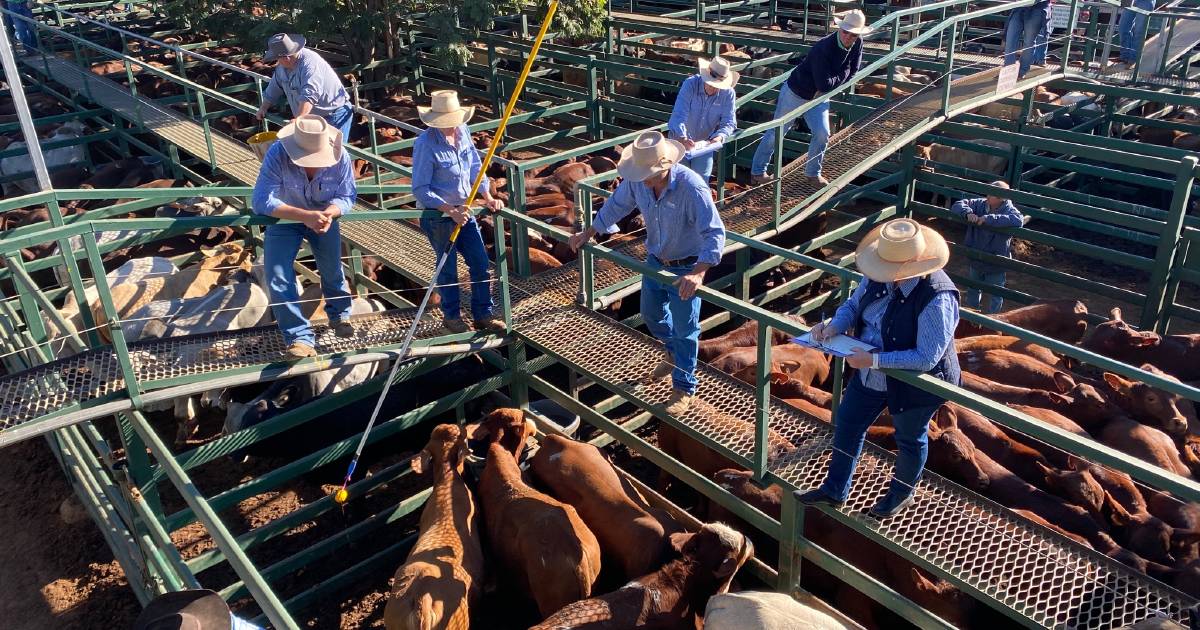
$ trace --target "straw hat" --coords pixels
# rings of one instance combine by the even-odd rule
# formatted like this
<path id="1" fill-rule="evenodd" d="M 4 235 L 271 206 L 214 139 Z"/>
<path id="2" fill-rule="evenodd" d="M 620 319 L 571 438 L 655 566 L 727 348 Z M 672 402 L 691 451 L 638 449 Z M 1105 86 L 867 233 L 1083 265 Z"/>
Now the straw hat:
<path id="1" fill-rule="evenodd" d="M 457 92 L 453 90 L 439 90 L 432 93 L 431 107 L 418 106 L 419 117 L 423 123 L 432 128 L 454 128 L 465 123 L 472 117 L 475 110 L 475 106 L 462 107 L 459 102 Z"/>
<path id="2" fill-rule="evenodd" d="M 267 50 L 264 55 L 265 61 L 273 61 L 282 56 L 291 56 L 297 54 L 305 45 L 306 39 L 303 35 L 295 34 L 278 33 L 269 38 L 267 44 Z"/>
<path id="3" fill-rule="evenodd" d="M 910 219 L 894 219 L 875 228 L 863 239 L 857 249 L 857 265 L 860 271 L 869 278 L 878 282 L 893 282 L 926 275 L 945 266 L 949 258 L 949 250 L 945 239 L 937 232 Z"/>
<path id="4" fill-rule="evenodd" d="M 623 178 L 635 182 L 642 181 L 655 174 L 669 169 L 682 158 L 686 151 L 679 142 L 664 137 L 659 131 L 648 131 L 639 135 L 636 140 L 624 149 L 617 165 L 618 174 Z"/>
<path id="5" fill-rule="evenodd" d="M 865 35 L 871 33 L 874 29 L 867 25 L 864 13 L 860 10 L 855 9 L 848 12 L 840 18 L 835 17 L 834 24 L 841 30 L 858 35 Z"/>
<path id="6" fill-rule="evenodd" d="M 736 85 L 740 77 L 739 73 L 732 70 L 729 62 L 718 55 L 711 60 L 700 58 L 698 61 L 699 73 L 705 84 L 718 89 L 729 89 Z"/>
<path id="7" fill-rule="evenodd" d="M 159 596 L 150 602 L 134 622 L 133 630 L 230 630 L 232 624 L 230 609 L 223 599 L 215 592 L 205 589 L 196 589 L 177 592 L 169 592 Z"/>
<path id="8" fill-rule="evenodd" d="M 280 129 L 277 134 L 278 142 L 282 144 L 292 162 L 299 167 L 319 168 L 328 167 L 337 163 L 341 159 L 343 138 L 340 130 L 332 126 L 323 118 L 316 115 L 309 114 L 300 116 Z"/>

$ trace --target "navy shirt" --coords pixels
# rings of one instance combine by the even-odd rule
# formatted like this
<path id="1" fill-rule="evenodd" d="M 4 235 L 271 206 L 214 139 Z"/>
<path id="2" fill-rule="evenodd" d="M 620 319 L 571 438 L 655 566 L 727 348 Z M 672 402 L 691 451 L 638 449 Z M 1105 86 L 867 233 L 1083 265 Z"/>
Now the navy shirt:
<path id="1" fill-rule="evenodd" d="M 858 38 L 848 51 L 842 47 L 838 41 L 840 30 L 823 38 L 816 43 L 804 58 L 799 61 L 788 77 L 787 86 L 796 95 L 807 100 L 814 98 L 816 94 L 828 92 L 850 79 L 861 67 L 863 48 L 862 38 Z"/>

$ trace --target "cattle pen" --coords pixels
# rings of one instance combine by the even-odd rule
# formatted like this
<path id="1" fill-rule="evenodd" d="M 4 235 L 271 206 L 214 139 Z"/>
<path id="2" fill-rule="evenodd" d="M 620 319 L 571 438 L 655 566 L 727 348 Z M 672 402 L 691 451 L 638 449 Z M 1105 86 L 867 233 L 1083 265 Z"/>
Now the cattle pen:
<path id="1" fill-rule="evenodd" d="M 750 156 L 765 132 L 800 118 L 802 110 L 773 121 L 774 100 L 793 60 L 826 33 L 835 2 L 630 0 L 608 3 L 602 36 L 585 41 L 550 33 L 492 165 L 509 197 L 492 222 L 494 281 L 490 286 L 502 313 L 508 335 L 446 334 L 433 319 L 417 323 L 417 340 L 393 381 L 402 398 L 368 434 L 366 466 L 342 507 L 329 494 L 358 442 L 387 371 L 235 431 L 223 431 L 216 408 L 184 411 L 200 430 L 177 434 L 171 412 L 217 391 L 262 390 L 267 383 L 380 363 L 398 350 L 436 263 L 411 192 L 414 102 L 449 87 L 480 109 L 470 131 L 491 134 L 530 46 L 537 9 L 496 18 L 488 31 L 461 30 L 471 60 L 446 68 L 433 53 L 441 33 L 413 19 L 392 58 L 351 63 L 345 41 L 320 44 L 351 85 L 359 134 L 347 145 L 359 176 L 357 209 L 344 217 L 345 267 L 356 294 L 382 306 L 355 318 L 357 337 L 342 340 L 318 323 L 318 357 L 286 362 L 275 324 L 144 339 L 116 309 L 110 275 L 136 252 L 154 251 L 181 269 L 215 255 L 196 234 L 220 233 L 261 262 L 265 218 L 248 212 L 260 161 L 244 140 L 287 121 L 252 118 L 269 77 L 249 68 L 256 54 L 194 30 L 153 3 L 43 3 L 32 19 L 3 9 L 4 18 L 33 26 L 40 49 L 18 57 L 1 48 L 9 101 L 24 93 L 0 132 L 14 137 L 77 122 L 86 133 L 42 140 L 42 152 L 78 150 L 88 171 L 134 157 L 171 187 L 49 185 L 15 186 L 40 176 L 23 145 L 0 150 L 1 213 L 44 220 L 5 220 L 0 237 L 0 359 L 0 449 L 34 438 L 45 442 L 143 605 L 160 593 L 204 586 L 218 592 L 240 616 L 273 628 L 337 627 L 341 610 L 363 605 L 362 626 L 380 621 L 389 578 L 416 540 L 417 518 L 431 491 L 409 465 L 436 422 L 472 423 L 485 407 L 525 408 L 543 431 L 555 431 L 542 400 L 581 420 L 577 435 L 610 454 L 625 480 L 690 530 L 721 509 L 766 543 L 738 577 L 745 585 L 821 599 L 865 626 L 1117 628 L 1155 617 L 1196 624 L 1200 561 L 1172 542 L 1157 560 L 1114 527 L 1112 549 L 958 477 L 954 466 L 930 466 L 913 507 L 890 521 L 872 520 L 865 511 L 888 484 L 895 456 L 881 444 L 867 443 L 850 500 L 838 508 L 803 508 L 791 492 L 815 488 L 829 464 L 830 421 L 772 396 L 772 331 L 797 337 L 851 294 L 857 238 L 885 219 L 910 216 L 937 225 L 952 243 L 953 280 L 1023 306 L 1049 300 L 1080 300 L 1090 329 L 1121 319 L 1158 339 L 1200 332 L 1200 259 L 1189 245 L 1200 238 L 1200 149 L 1180 140 L 1200 135 L 1200 1 L 1175 0 L 1152 10 L 1136 64 L 1121 73 L 1106 69 L 1120 1 L 1067 1 L 1067 24 L 1050 38 L 1051 62 L 1012 82 L 1000 79 L 1004 13 L 1035 1 L 865 5 L 875 28 L 856 79 L 811 101 L 830 104 L 835 127 L 825 161 L 826 186 L 801 177 L 808 132 L 775 133 L 775 181 L 746 187 Z M 665 129 L 675 92 L 701 57 L 737 52 L 739 129 L 717 154 L 714 195 L 729 234 L 724 257 L 700 290 L 705 336 L 756 322 L 756 368 L 742 380 L 702 362 L 697 403 L 680 418 L 663 412 L 670 386 L 633 387 L 630 379 L 654 369 L 663 346 L 646 334 L 635 304 L 642 276 L 671 277 L 646 265 L 642 238 L 588 245 L 562 266 L 536 270 L 530 252 L 566 242 L 573 228 L 527 210 L 552 168 L 611 155 L 647 128 Z M 1075 432 L 975 391 L 899 371 L 894 377 L 937 393 L 1041 451 L 1124 475 L 1144 494 L 1187 509 L 1200 502 L 1200 460 L 1187 436 L 1175 436 L 1184 468 L 1172 470 L 1123 448 L 1122 439 Z M 1046 332 L 1044 327 L 963 310 L 963 322 L 1047 348 L 1074 374 L 1139 384 L 1188 408 L 1200 397 L 1195 381 Z M 998 194 L 995 179 L 1006 179 L 1026 224 L 1005 230 L 1024 244 L 1023 256 L 1002 258 L 960 246 L 964 220 L 936 201 Z M 665 424 L 751 475 L 754 486 L 783 489 L 775 515 L 659 448 L 655 431 Z M 845 540 L 860 541 L 943 588 L 933 597 L 855 560 Z M 589 168 L 567 199 L 584 227 L 611 192 L 617 171 Z M 492 601 L 478 627 L 523 628 L 538 621 Z M 964 260 L 1004 267 L 1009 285 L 997 288 L 969 277 Z M 251 518 L 247 511 L 290 491 L 297 497 L 286 509 Z M 921 151 L 932 143 L 978 159 L 953 164 Z M 835 358 L 827 387 L 834 413 L 846 368 Z M 223 210 L 196 214 L 155 211 L 197 201 Z M 665 471 L 685 488 L 652 489 L 656 471 Z M 303 281 L 316 278 L 311 258 L 295 264 Z"/>

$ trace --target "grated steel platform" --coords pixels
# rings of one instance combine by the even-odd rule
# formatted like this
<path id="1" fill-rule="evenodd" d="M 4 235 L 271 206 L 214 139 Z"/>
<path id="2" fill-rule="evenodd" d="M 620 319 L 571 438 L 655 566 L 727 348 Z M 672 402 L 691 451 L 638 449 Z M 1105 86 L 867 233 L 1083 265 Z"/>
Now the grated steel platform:
<path id="1" fill-rule="evenodd" d="M 1107 557 L 1016 516 L 1009 511 L 931 473 L 919 484 L 920 501 L 899 516 L 881 523 L 863 514 L 887 485 L 894 459 L 889 452 L 867 445 L 851 498 L 839 511 L 839 518 L 875 528 L 889 547 L 919 556 L 924 564 L 978 596 L 987 598 L 1025 625 L 1097 629 L 1123 626 L 1159 613 L 1183 621 L 1194 600 Z M 574 365 L 579 371 L 649 409 L 667 400 L 669 384 L 636 389 L 629 381 L 652 370 L 662 350 L 662 344 L 574 302 L 579 285 L 577 267 L 567 266 L 528 278 L 511 279 L 515 333 L 540 350 Z M 941 121 L 936 94 L 933 90 L 898 104 L 892 103 L 832 136 L 824 172 L 835 184 L 821 188 L 801 176 L 802 163 L 789 164 L 783 172 L 784 206 L 798 216 L 889 155 L 898 142 L 918 135 Z M 749 386 L 706 366 L 700 366 L 698 402 L 678 421 L 715 441 L 736 458 L 748 462 L 754 447 L 754 392 Z M 812 488 L 822 478 L 829 461 L 830 427 L 788 406 L 774 401 L 770 409 L 769 474 L 792 488 Z M 383 257 L 412 276 L 429 281 L 434 253 L 416 227 L 400 221 L 365 222 L 342 232 L 365 250 Z M 729 200 L 721 210 L 729 229 L 751 234 L 770 220 L 773 191 L 767 185 Z M 196 124 L 173 118 L 154 130 L 169 139 L 186 138 L 180 147 L 202 158 L 208 154 L 202 139 L 195 141 Z M 956 82 L 951 97 L 959 104 L 994 92 L 995 70 Z M 44 396 L 44 389 L 15 382 L 42 383 L 44 375 L 23 374 L 4 378 L 0 395 Z M 101 104 L 128 117 L 135 107 L 149 107 L 132 96 L 105 88 L 91 91 L 107 97 Z M 222 168 L 241 181 L 251 183 L 257 169 L 236 154 Z M 104 82 L 108 80 L 61 67 L 49 77 L 80 91 L 68 81 Z M 123 385 L 118 381 L 88 382 L 89 388 L 110 393 Z M 386 334 L 402 334 L 403 323 L 395 320 Z M 632 255 L 641 244 L 635 239 L 624 247 Z M 625 272 L 612 269 L 597 285 Z M 192 352 L 213 346 L 207 338 Z M 169 343 L 195 344 L 185 337 Z M 100 375 L 116 378 L 110 367 Z M 1044 81 L 1061 76 L 1045 73 Z M 190 133 L 178 128 L 191 124 Z"/>

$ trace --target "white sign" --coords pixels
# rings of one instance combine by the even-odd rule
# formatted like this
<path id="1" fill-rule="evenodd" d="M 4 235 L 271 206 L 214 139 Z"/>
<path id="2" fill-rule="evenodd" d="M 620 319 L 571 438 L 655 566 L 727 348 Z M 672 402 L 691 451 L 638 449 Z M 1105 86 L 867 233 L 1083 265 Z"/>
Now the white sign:
<path id="1" fill-rule="evenodd" d="M 1011 91 L 1017 81 L 1020 64 L 1015 62 L 1001 68 L 998 77 L 996 88 L 998 94 Z"/>
<path id="2" fill-rule="evenodd" d="M 1050 20 L 1050 27 L 1055 30 L 1068 28 L 1071 14 L 1071 8 L 1070 4 L 1064 4 L 1060 3 L 1052 6 L 1052 14 Z"/>

